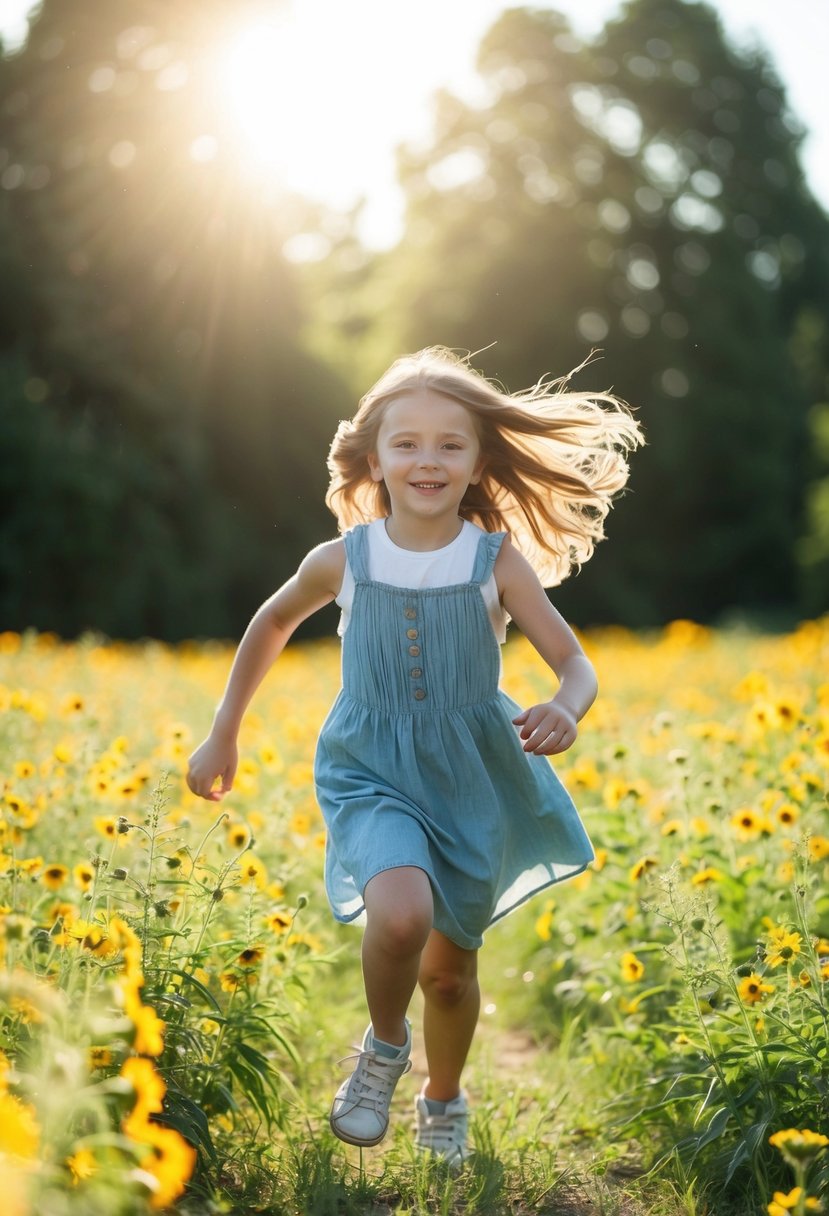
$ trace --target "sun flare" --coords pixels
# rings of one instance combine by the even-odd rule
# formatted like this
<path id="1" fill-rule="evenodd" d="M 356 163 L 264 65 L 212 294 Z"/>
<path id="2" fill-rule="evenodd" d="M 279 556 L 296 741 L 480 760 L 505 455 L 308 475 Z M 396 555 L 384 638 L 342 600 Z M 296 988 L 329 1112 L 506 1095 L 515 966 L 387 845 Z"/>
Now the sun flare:
<path id="1" fill-rule="evenodd" d="M 281 175 L 291 174 L 314 156 L 314 137 L 325 117 L 326 97 L 310 87 L 305 59 L 295 25 L 286 20 L 253 25 L 239 32 L 228 47 L 222 66 L 221 80 L 230 110 L 251 158 L 261 166 Z"/>
<path id="2" fill-rule="evenodd" d="M 377 233 L 392 233 L 397 223 L 399 200 L 393 196 L 393 148 L 423 124 L 424 96 L 409 83 L 418 59 L 400 46 L 399 36 L 390 41 L 387 12 L 379 7 L 372 22 L 356 22 L 348 7 L 308 3 L 286 6 L 277 16 L 238 29 L 222 51 L 217 70 L 220 104 L 235 130 L 244 170 L 336 207 L 348 208 L 359 198 L 368 198 L 371 223 Z"/>

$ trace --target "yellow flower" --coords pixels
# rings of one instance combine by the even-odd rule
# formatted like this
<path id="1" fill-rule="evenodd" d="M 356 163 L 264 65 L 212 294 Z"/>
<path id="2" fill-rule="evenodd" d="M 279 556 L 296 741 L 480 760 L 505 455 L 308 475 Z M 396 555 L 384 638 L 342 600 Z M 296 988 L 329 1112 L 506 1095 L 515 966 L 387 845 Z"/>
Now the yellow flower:
<path id="1" fill-rule="evenodd" d="M 656 857 L 651 856 L 644 856 L 636 862 L 629 872 L 630 881 L 638 881 L 651 869 L 657 866 L 658 862 Z"/>
<path id="2" fill-rule="evenodd" d="M 777 723 L 777 717 L 775 708 L 770 702 L 756 702 L 752 707 L 749 713 L 749 722 L 756 732 L 761 733 L 772 729 Z"/>
<path id="3" fill-rule="evenodd" d="M 219 979 L 220 986 L 224 992 L 234 992 L 242 985 L 242 977 L 236 973 L 231 971 L 225 971 L 220 974 Z"/>
<path id="4" fill-rule="evenodd" d="M 551 899 L 545 901 L 543 913 L 537 918 L 535 925 L 535 931 L 539 938 L 544 941 L 549 941 L 552 936 L 552 929 L 554 917 L 555 902 Z"/>
<path id="5" fill-rule="evenodd" d="M 801 1197 L 803 1192 L 802 1187 L 796 1186 L 789 1193 L 775 1192 L 773 1200 L 767 1206 L 768 1216 L 783 1216 L 801 1206 Z M 802 1206 L 806 1211 L 822 1211 L 822 1206 L 817 1198 L 807 1196 Z"/>
<path id="6" fill-rule="evenodd" d="M 227 830 L 227 838 L 229 846 L 233 849 L 240 850 L 245 849 L 251 838 L 251 834 L 249 828 L 243 824 L 231 824 Z"/>
<path id="7" fill-rule="evenodd" d="M 62 920 L 64 926 L 68 925 L 78 918 L 77 911 L 73 905 L 67 902 L 58 902 L 50 908 L 46 918 L 49 924 L 53 925 Z"/>
<path id="8" fill-rule="evenodd" d="M 289 935 L 286 940 L 287 947 L 303 948 L 312 953 L 318 953 L 322 952 L 323 946 L 321 940 L 315 934 L 307 933 L 294 933 Z"/>
<path id="9" fill-rule="evenodd" d="M 157 1210 L 167 1208 L 182 1194 L 196 1164 L 197 1154 L 195 1149 L 174 1129 L 155 1123 L 147 1123 L 139 1136 L 133 1135 L 134 1139 L 150 1146 L 153 1151 L 152 1156 L 142 1159 L 141 1168 L 153 1177 L 155 1184 L 150 1202 L 151 1207 Z"/>
<path id="10" fill-rule="evenodd" d="M 779 823 L 783 826 L 791 826 L 796 822 L 799 815 L 799 810 L 793 803 L 784 803 L 777 809 L 776 816 Z"/>
<path id="11" fill-rule="evenodd" d="M 822 1148 L 829 1144 L 829 1138 L 821 1133 L 815 1133 L 808 1129 L 801 1130 L 790 1128 L 778 1131 L 769 1137 L 769 1143 L 773 1146 L 778 1148 L 786 1159 L 792 1162 L 800 1162 L 809 1160 L 820 1152 Z"/>
<path id="12" fill-rule="evenodd" d="M 705 867 L 693 875 L 691 879 L 692 885 L 703 885 L 713 881 L 718 881 L 723 877 L 722 872 L 713 867 Z"/>
<path id="13" fill-rule="evenodd" d="M 43 866 L 43 858 L 39 856 L 23 859 L 16 863 L 18 869 L 33 877 Z"/>
<path id="14" fill-rule="evenodd" d="M 142 1055 L 156 1056 L 161 1054 L 164 1045 L 163 1038 L 165 1024 L 156 1014 L 152 1007 L 142 1004 L 129 1015 L 135 1026 L 136 1032 L 133 1046 L 135 1051 Z"/>
<path id="15" fill-rule="evenodd" d="M 77 1185 L 92 1176 L 97 1170 L 97 1163 L 93 1153 L 89 1150 L 82 1148 L 66 1159 L 66 1164 L 72 1175 L 73 1185 Z"/>
<path id="16" fill-rule="evenodd" d="M 286 932 L 291 927 L 293 919 L 291 915 L 285 912 L 277 910 L 271 913 L 265 918 L 265 922 L 268 928 L 274 933 L 279 934 Z"/>
<path id="17" fill-rule="evenodd" d="M 245 949 L 238 955 L 235 961 L 235 965 L 246 969 L 258 967 L 261 963 L 265 952 L 263 947 L 259 946 L 253 946 Z"/>
<path id="18" fill-rule="evenodd" d="M 756 811 L 747 807 L 739 810 L 732 815 L 730 822 L 738 838 L 744 841 L 755 839 L 762 834 L 770 834 L 772 826 L 767 817 L 759 815 Z"/>
<path id="19" fill-rule="evenodd" d="M 264 864 L 252 854 L 245 854 L 238 863 L 242 885 L 254 885 L 260 890 L 265 887 L 267 880 L 267 874 Z"/>
<path id="20" fill-rule="evenodd" d="M 79 694 L 71 694 L 65 698 L 61 705 L 60 712 L 65 715 L 68 715 L 82 712 L 84 708 L 84 698 Z"/>
<path id="21" fill-rule="evenodd" d="M 87 1056 L 90 1068 L 93 1069 L 105 1068 L 111 1064 L 113 1060 L 113 1054 L 110 1048 L 100 1045 L 90 1045 L 87 1049 Z"/>
<path id="22" fill-rule="evenodd" d="M 684 834 L 684 823 L 679 819 L 672 819 L 665 822 L 661 828 L 661 835 L 666 836 L 674 835 L 679 833 Z"/>
<path id="23" fill-rule="evenodd" d="M 792 730 L 801 719 L 801 708 L 790 698 L 780 697 L 774 705 L 777 725 L 786 730 Z"/>
<path id="24" fill-rule="evenodd" d="M 640 786 L 620 777 L 615 777 L 608 780 L 605 784 L 603 792 L 603 799 L 607 808 L 615 811 L 627 797 L 637 798 L 641 797 L 642 791 Z"/>
<path id="25" fill-rule="evenodd" d="M 78 919 L 66 926 L 66 932 L 69 938 L 79 942 L 81 946 L 88 950 L 97 957 L 107 957 L 117 952 L 117 946 L 99 925 Z"/>
<path id="26" fill-rule="evenodd" d="M 93 822 L 94 826 L 97 831 L 104 836 L 110 839 L 114 839 L 117 835 L 117 820 L 113 817 L 94 817 Z"/>
<path id="27" fill-rule="evenodd" d="M 289 826 L 291 833 L 301 836 L 308 836 L 311 825 L 311 815 L 306 811 L 295 811 L 291 818 Z"/>
<path id="28" fill-rule="evenodd" d="M 819 861 L 829 856 L 829 839 L 823 836 L 816 835 L 810 837 L 808 841 L 808 848 L 810 860 L 815 861 Z"/>
<path id="29" fill-rule="evenodd" d="M 642 978 L 645 968 L 641 960 L 633 952 L 627 952 L 622 955 L 620 962 L 622 977 L 626 982 L 635 982 Z"/>
<path id="30" fill-rule="evenodd" d="M 86 891 L 90 889 L 94 881 L 95 875 L 95 869 L 88 863 L 83 862 L 75 865 L 72 872 L 75 883 L 81 891 Z"/>
<path id="31" fill-rule="evenodd" d="M 271 744 L 264 744 L 259 751 L 259 756 L 260 760 L 267 770 L 276 773 L 281 772 L 284 768 L 284 762 L 278 750 Z"/>
<path id="32" fill-rule="evenodd" d="M 36 771 L 35 765 L 29 759 L 15 762 L 14 769 L 14 774 L 18 779 L 25 780 L 34 775 Z"/>
<path id="33" fill-rule="evenodd" d="M 0 1159 L 4 1154 L 23 1159 L 33 1159 L 37 1157 L 40 1135 L 40 1129 L 37 1122 L 34 1108 L 8 1092 L 0 1092 Z"/>
<path id="34" fill-rule="evenodd" d="M 139 1131 L 149 1120 L 150 1116 L 161 1112 L 166 1088 L 163 1078 L 159 1075 L 151 1061 L 137 1057 L 131 1057 L 124 1061 L 120 1074 L 129 1082 L 135 1092 L 136 1102 L 133 1110 L 127 1114 L 122 1122 L 122 1127 L 126 1134 L 132 1136 L 135 1129 Z"/>
<path id="35" fill-rule="evenodd" d="M 25 1024 L 35 1024 L 44 1022 L 44 1016 L 40 1009 L 24 996 L 20 995 L 15 995 L 10 998 L 9 1005 L 13 1012 L 20 1017 L 21 1021 Z"/>
<path id="36" fill-rule="evenodd" d="M 738 995 L 745 1004 L 753 1005 L 763 1000 L 766 995 L 774 991 L 773 986 L 764 983 L 761 977 L 753 973 L 742 979 L 738 987 Z"/>
<path id="37" fill-rule="evenodd" d="M 768 936 L 768 951 L 767 960 L 770 966 L 775 967 L 788 962 L 800 953 L 802 939 L 799 933 L 790 931 L 784 926 L 780 926 L 771 930 Z"/>
<path id="38" fill-rule="evenodd" d="M 594 791 L 600 788 L 602 781 L 601 776 L 595 764 L 590 760 L 582 759 L 571 767 L 567 776 L 567 784 L 568 788 L 580 789 L 588 791 Z"/>
<path id="39" fill-rule="evenodd" d="M 59 863 L 52 863 L 45 868 L 41 876 L 41 880 L 47 888 L 54 891 L 59 889 L 67 879 L 69 872 L 68 868 L 64 865 Z"/>

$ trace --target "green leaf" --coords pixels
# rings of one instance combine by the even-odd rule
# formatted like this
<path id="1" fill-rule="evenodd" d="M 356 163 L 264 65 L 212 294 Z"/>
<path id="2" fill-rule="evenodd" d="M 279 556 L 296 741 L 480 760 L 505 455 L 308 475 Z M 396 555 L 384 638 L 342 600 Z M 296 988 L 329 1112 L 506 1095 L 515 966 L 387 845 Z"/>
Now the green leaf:
<path id="1" fill-rule="evenodd" d="M 164 971 L 168 974 L 181 977 L 184 981 L 194 987 L 219 1014 L 223 1012 L 219 1004 L 206 986 L 188 972 L 175 968 L 165 968 Z"/>
<path id="2" fill-rule="evenodd" d="M 153 1001 L 158 1004 L 164 1003 L 187 1009 L 192 1008 L 192 1002 L 178 994 L 166 992 L 150 991 L 147 996 Z"/>
<path id="3" fill-rule="evenodd" d="M 213 1163 L 217 1164 L 217 1154 L 213 1143 L 207 1118 L 202 1109 L 191 1099 L 179 1091 L 168 1091 L 164 1112 L 158 1117 L 158 1121 L 177 1130 L 191 1143 L 204 1149 Z"/>
<path id="4" fill-rule="evenodd" d="M 729 1107 L 723 1106 L 714 1113 L 705 1131 L 697 1139 L 692 1159 L 707 1145 L 722 1135 L 731 1117 L 732 1113 Z"/>
<path id="5" fill-rule="evenodd" d="M 764 1120 L 751 1126 L 731 1157 L 725 1179 L 726 1187 L 742 1163 L 752 1158 L 756 1152 L 759 1145 L 764 1138 L 770 1125 L 768 1121 Z"/>

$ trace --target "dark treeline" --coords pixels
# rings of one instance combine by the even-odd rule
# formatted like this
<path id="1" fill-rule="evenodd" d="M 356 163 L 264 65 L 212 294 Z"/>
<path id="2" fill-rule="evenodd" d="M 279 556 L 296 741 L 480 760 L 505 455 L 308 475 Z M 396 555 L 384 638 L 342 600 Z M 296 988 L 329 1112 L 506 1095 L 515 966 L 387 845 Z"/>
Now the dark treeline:
<path id="1" fill-rule="evenodd" d="M 798 158 L 801 132 L 768 59 L 729 48 L 712 7 L 675 0 L 634 0 L 589 46 L 575 40 L 563 17 L 549 10 L 511 9 L 489 30 L 478 57 L 489 100 L 475 109 L 446 94 L 436 99 L 434 133 L 428 149 L 400 149 L 399 173 L 407 204 L 404 235 L 396 249 L 375 254 L 360 246 L 355 216 L 334 215 L 245 175 L 212 79 L 217 45 L 263 6 L 259 0 L 201 0 L 162 6 L 150 0 L 45 0 L 24 50 L 0 59 L 0 628 L 49 628 L 69 637 L 89 628 L 122 637 L 236 636 L 255 607 L 335 525 L 324 507 L 325 457 L 335 424 L 394 355 L 433 342 L 480 352 L 473 362 L 512 389 L 567 372 L 598 347 L 603 357 L 577 374 L 576 387 L 612 388 L 637 408 L 649 445 L 634 456 L 631 487 L 608 520 L 609 543 L 554 598 L 576 623 L 655 624 L 680 615 L 711 621 L 738 612 L 769 624 L 829 608 L 828 220 L 807 190 Z M 286 257 L 305 233 L 327 256 L 301 264 Z"/>

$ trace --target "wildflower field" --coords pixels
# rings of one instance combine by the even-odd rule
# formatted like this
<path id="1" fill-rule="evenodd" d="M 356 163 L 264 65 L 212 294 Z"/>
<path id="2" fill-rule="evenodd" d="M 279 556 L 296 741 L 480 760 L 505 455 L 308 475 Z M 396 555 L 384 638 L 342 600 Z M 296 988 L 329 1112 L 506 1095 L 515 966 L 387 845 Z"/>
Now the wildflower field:
<path id="1" fill-rule="evenodd" d="M 829 1187 L 829 617 L 776 637 L 676 623 L 651 636 L 606 629 L 583 638 L 600 676 L 601 693 L 573 749 L 554 763 L 581 810 L 598 855 L 587 873 L 532 900 L 489 933 L 480 961 L 484 1008 L 468 1074 L 476 1155 L 457 1177 L 414 1155 L 407 1122 L 414 1086 L 400 1083 L 387 1143 L 363 1154 L 334 1140 L 326 1126 L 330 1098 L 344 1073 L 337 1063 L 364 1030 L 357 930 L 333 923 L 322 891 L 323 826 L 312 794 L 311 767 L 317 731 L 337 688 L 339 653 L 333 642 L 299 643 L 289 648 L 261 689 L 244 724 L 237 786 L 221 804 L 200 803 L 183 785 L 186 757 L 206 732 L 232 656 L 222 644 L 121 645 L 90 637 L 68 645 L 49 635 L 0 635 L 0 1191 L 4 1216 L 133 1216 L 174 1207 L 180 1213 L 625 1213 L 800 1213 L 819 1210 Z M 550 674 L 520 637 L 505 649 L 504 688 L 523 705 L 551 695 Z"/>

